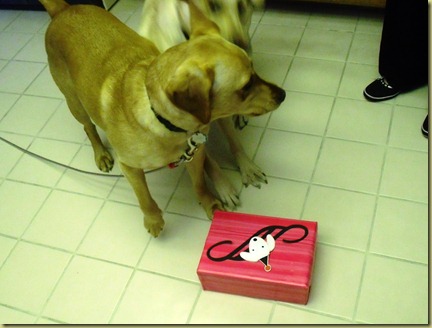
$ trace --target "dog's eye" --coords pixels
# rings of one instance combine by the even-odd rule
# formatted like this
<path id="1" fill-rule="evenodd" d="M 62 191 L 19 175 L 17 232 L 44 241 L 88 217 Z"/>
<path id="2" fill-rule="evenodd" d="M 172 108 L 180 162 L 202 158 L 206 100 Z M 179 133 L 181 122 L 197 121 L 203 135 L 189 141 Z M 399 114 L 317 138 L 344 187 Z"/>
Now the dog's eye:
<path id="1" fill-rule="evenodd" d="M 214 13 L 216 13 L 220 12 L 222 8 L 221 4 L 216 1 L 209 1 L 210 10 Z"/>
<path id="2" fill-rule="evenodd" d="M 254 76 L 252 75 L 248 82 L 243 86 L 242 91 L 246 93 L 251 89 L 254 83 Z"/>
<path id="3" fill-rule="evenodd" d="M 238 92 L 239 95 L 242 100 L 244 100 L 247 98 L 251 91 L 254 85 L 255 79 L 254 75 L 252 75 L 249 80 Z"/>

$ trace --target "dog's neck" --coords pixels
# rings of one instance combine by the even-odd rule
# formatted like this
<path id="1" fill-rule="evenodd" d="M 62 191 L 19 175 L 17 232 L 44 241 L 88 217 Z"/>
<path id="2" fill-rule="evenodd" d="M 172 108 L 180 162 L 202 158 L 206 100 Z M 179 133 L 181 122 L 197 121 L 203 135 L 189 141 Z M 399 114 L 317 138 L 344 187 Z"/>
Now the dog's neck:
<path id="1" fill-rule="evenodd" d="M 163 125 L 169 130 L 173 132 L 183 133 L 188 131 L 176 126 L 166 119 L 156 112 L 153 106 L 151 106 L 151 109 L 160 123 Z"/>

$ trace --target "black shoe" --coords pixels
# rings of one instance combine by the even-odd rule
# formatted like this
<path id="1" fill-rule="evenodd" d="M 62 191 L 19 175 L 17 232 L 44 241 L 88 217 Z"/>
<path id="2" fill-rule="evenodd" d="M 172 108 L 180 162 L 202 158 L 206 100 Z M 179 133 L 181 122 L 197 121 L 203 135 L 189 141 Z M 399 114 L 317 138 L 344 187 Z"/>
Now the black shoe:
<path id="1" fill-rule="evenodd" d="M 427 139 L 428 137 L 428 114 L 425 119 L 421 128 L 422 133 Z"/>
<path id="2" fill-rule="evenodd" d="M 373 82 L 366 87 L 363 92 L 364 96 L 370 101 L 381 101 L 390 99 L 396 97 L 401 92 L 393 87 L 389 85 L 385 78 L 378 78 Z"/>

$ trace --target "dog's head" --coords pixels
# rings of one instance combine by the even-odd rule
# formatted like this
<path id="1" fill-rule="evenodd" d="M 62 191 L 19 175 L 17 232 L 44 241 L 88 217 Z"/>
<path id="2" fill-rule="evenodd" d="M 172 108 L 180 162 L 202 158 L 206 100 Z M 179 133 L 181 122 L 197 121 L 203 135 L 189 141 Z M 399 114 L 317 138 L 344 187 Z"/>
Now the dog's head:
<path id="1" fill-rule="evenodd" d="M 157 107 L 165 107 L 164 112 L 175 123 L 184 122 L 184 116 L 180 119 L 181 113 L 188 112 L 201 126 L 206 125 L 215 119 L 236 115 L 243 115 L 254 116 L 261 115 L 276 109 L 285 98 L 285 91 L 275 85 L 261 79 L 254 70 L 251 60 L 245 51 L 223 38 L 217 25 L 205 17 L 202 13 L 194 4 L 190 2 L 191 24 L 191 31 L 190 40 L 169 49 L 156 59 L 149 69 L 147 84 L 149 95 L 155 99 L 166 99 Z M 157 97 L 151 96 L 157 92 Z"/>
<path id="2" fill-rule="evenodd" d="M 217 24 L 220 29 L 221 35 L 227 40 L 232 42 L 247 51 L 250 51 L 250 44 L 249 29 L 251 22 L 252 14 L 254 9 L 262 9 L 264 6 L 264 0 L 194 0 L 195 4 L 212 20 Z"/>

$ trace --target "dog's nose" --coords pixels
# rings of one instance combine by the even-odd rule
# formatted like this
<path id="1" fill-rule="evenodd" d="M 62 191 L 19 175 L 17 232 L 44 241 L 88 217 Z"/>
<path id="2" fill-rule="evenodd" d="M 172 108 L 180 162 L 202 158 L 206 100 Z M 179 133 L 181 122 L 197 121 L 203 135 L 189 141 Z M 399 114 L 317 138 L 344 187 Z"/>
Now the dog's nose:
<path id="1" fill-rule="evenodd" d="M 281 89 L 282 88 L 277 88 L 276 93 L 275 91 L 274 97 L 276 101 L 276 102 L 281 103 L 285 100 L 286 94 L 285 90 Z"/>

